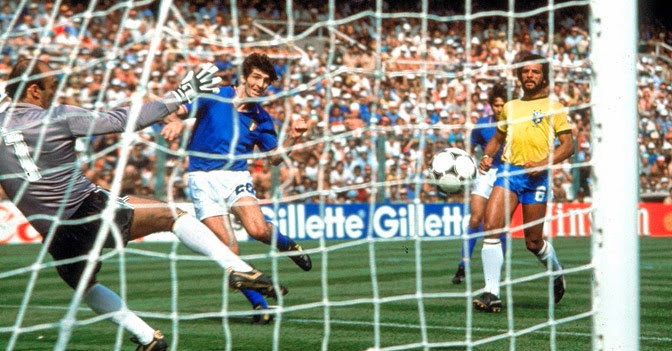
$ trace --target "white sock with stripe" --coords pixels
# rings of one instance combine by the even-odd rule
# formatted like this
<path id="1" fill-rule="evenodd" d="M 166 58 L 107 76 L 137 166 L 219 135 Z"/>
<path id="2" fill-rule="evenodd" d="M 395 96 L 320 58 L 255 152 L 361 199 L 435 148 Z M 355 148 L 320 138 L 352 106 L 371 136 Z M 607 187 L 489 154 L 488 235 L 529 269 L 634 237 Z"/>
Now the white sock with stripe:
<path id="1" fill-rule="evenodd" d="M 95 312 L 100 315 L 117 312 L 111 317 L 111 321 L 121 326 L 137 337 L 140 342 L 144 345 L 149 344 L 153 339 L 154 330 L 133 312 L 127 309 L 123 309 L 123 302 L 117 294 L 104 286 L 100 284 L 96 284 L 84 294 L 83 299 L 88 306 Z"/>
<path id="2" fill-rule="evenodd" d="M 504 259 L 502 251 L 500 239 L 488 239 L 483 239 L 483 246 L 481 252 L 485 282 L 485 290 L 499 297 L 500 297 L 500 288 L 501 270 Z"/>
<path id="3" fill-rule="evenodd" d="M 173 228 L 173 232 L 185 246 L 194 251 L 210 258 L 226 269 L 231 268 L 235 271 L 244 272 L 248 272 L 254 270 L 251 266 L 245 262 L 232 252 L 226 245 L 222 243 L 210 229 L 194 217 L 188 214 L 179 217 L 175 222 Z"/>
<path id="4" fill-rule="evenodd" d="M 544 244 L 541 249 L 536 255 L 538 259 L 544 266 L 544 267 L 548 267 L 549 261 L 550 260 L 552 271 L 557 271 L 562 269 L 560 264 L 558 260 L 554 249 L 552 245 L 548 241 L 544 240 Z"/>

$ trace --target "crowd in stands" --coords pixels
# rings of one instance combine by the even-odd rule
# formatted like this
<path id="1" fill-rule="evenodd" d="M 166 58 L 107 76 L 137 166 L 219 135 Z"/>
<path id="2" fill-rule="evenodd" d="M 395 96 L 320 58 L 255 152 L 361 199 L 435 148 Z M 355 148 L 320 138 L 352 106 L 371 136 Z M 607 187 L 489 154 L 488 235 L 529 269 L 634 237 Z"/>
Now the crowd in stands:
<path id="1" fill-rule="evenodd" d="M 332 43 L 326 25 L 330 18 L 328 5 L 292 4 L 295 40 L 283 41 L 289 32 L 285 1 L 240 1 L 234 14 L 227 1 L 174 1 L 164 26 L 157 27 L 160 2 L 131 8 L 106 0 L 98 1 L 91 17 L 85 2 L 63 1 L 56 10 L 52 2 L 32 2 L 20 11 L 15 3 L 5 2 L 0 12 L 0 25 L 6 36 L 1 42 L 0 81 L 5 80 L 15 61 L 35 54 L 65 72 L 59 95 L 61 102 L 93 109 L 106 109 L 129 104 L 133 92 L 145 91 L 148 100 L 174 90 L 184 72 L 206 61 L 216 63 L 226 84 L 235 83 L 242 56 L 255 50 L 272 56 L 281 79 L 270 86 L 264 107 L 274 117 L 281 135 L 294 118 L 307 118 L 311 123 L 302 148 L 294 150 L 307 160 L 287 162 L 275 174 L 262 155 L 251 155 L 249 163 L 259 198 L 270 199 L 276 183 L 287 201 L 366 202 L 372 200 L 374 183 L 384 181 L 385 202 L 461 201 L 463 194 L 447 197 L 425 180 L 425 169 L 433 154 L 447 147 L 470 149 L 469 137 L 471 126 L 480 117 L 492 113 L 487 101 L 488 91 L 497 82 L 508 81 L 512 97 L 518 97 L 517 82 L 508 65 L 525 51 L 547 56 L 553 65 L 553 81 L 549 94 L 567 107 L 577 142 L 575 157 L 560 168 L 553 170 L 555 202 L 590 202 L 591 123 L 590 48 L 586 7 L 570 7 L 556 10 L 552 37 L 548 32 L 548 13 L 516 19 L 511 29 L 505 17 L 473 18 L 470 33 L 466 33 L 464 20 L 426 20 L 426 28 L 420 17 L 382 19 L 380 32 L 373 16 L 347 18 L 368 8 L 365 1 L 347 1 L 335 7 Z M 645 54 L 639 62 L 638 105 L 640 133 L 641 192 L 667 191 L 671 177 L 672 139 L 670 68 L 668 61 Z M 165 184 L 172 186 L 171 194 L 175 200 L 188 198 L 184 174 L 187 160 L 179 151 L 184 140 L 163 145 L 156 126 L 142 131 L 130 150 L 121 191 L 131 194 L 153 194 L 159 155 L 165 158 Z M 104 187 L 110 187 L 120 151 L 120 136 L 93 137 L 78 144 L 82 155 L 92 160 L 83 165 L 85 174 Z M 642 27 L 642 41 L 648 54 L 657 43 L 671 43 L 672 35 L 659 27 Z M 152 49 L 152 38 L 163 36 L 156 50 Z M 436 14 L 445 19 L 454 14 L 447 10 Z M 309 36 L 298 35 L 309 29 Z"/>

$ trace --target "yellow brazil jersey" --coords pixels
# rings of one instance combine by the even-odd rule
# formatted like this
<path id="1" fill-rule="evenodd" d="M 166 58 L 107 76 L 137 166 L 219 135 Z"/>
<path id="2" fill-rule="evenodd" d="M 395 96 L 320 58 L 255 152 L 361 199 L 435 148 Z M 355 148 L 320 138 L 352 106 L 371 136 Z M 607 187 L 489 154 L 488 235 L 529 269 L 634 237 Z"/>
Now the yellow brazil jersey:
<path id="1" fill-rule="evenodd" d="M 547 97 L 528 100 L 517 99 L 507 102 L 504 106 L 498 122 L 498 130 L 507 136 L 502 155 L 502 161 L 521 166 L 528 161 L 540 161 L 548 157 L 552 152 L 556 135 L 565 132 L 572 132 L 564 107 L 559 103 Z"/>

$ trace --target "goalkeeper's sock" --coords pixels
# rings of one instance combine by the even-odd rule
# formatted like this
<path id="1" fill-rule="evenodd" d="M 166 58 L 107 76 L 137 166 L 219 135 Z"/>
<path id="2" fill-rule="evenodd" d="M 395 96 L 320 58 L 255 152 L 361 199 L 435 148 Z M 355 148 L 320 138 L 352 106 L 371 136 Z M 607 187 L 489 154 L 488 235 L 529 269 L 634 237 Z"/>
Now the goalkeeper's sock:
<path id="1" fill-rule="evenodd" d="M 467 227 L 467 233 L 469 237 L 467 245 L 467 251 L 465 251 L 464 243 L 462 243 L 461 254 L 462 252 L 462 258 L 459 265 L 464 266 L 466 260 L 470 260 L 473 254 L 474 249 L 477 243 L 478 236 L 474 236 L 474 234 L 482 232 L 482 227 L 483 229 L 482 223 L 479 227 L 475 228 Z"/>
<path id="2" fill-rule="evenodd" d="M 254 269 L 232 252 L 226 245 L 222 243 L 210 229 L 194 217 L 188 214 L 184 214 L 177 219 L 173 226 L 173 232 L 183 244 L 193 251 L 201 254 L 210 258 L 226 269 L 230 268 L 239 272 L 248 272 Z"/>
<path id="3" fill-rule="evenodd" d="M 100 284 L 96 284 L 84 294 L 83 298 L 86 304 L 96 313 L 100 315 L 110 313 L 114 313 L 111 317 L 112 322 L 121 326 L 137 337 L 139 341 L 144 345 L 151 343 L 154 335 L 154 330 L 150 326 L 131 311 L 123 308 L 123 302 L 117 294 L 104 286 Z"/>
<path id="4" fill-rule="evenodd" d="M 501 270 L 504 258 L 503 256 L 500 239 L 490 239 L 486 238 L 483 242 L 483 247 L 481 252 L 485 282 L 485 290 L 499 297 L 500 291 L 500 286 Z"/>
<path id="5" fill-rule="evenodd" d="M 558 260 L 554 249 L 552 245 L 548 241 L 544 240 L 544 244 L 541 249 L 536 255 L 539 260 L 544 266 L 548 268 L 549 260 L 551 265 L 552 271 L 557 271 L 562 269 L 560 264 Z"/>
<path id="6" fill-rule="evenodd" d="M 268 306 L 267 302 L 262 294 L 255 290 L 245 289 L 246 290 L 241 290 L 242 293 L 248 300 L 252 305 L 253 308 L 259 304 L 261 304 L 261 305 L 263 309 L 267 309 L 269 307 Z"/>

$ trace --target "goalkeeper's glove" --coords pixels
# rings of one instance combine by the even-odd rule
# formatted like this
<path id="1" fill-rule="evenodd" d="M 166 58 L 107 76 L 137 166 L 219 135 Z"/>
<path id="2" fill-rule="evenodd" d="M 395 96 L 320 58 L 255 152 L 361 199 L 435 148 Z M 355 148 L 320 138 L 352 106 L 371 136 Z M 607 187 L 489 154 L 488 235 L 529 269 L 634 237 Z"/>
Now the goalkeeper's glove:
<path id="1" fill-rule="evenodd" d="M 190 103 L 198 96 L 205 93 L 218 94 L 219 92 L 219 86 L 222 80 L 221 77 L 214 77 L 214 73 L 218 72 L 218 68 L 211 63 L 207 63 L 194 75 L 194 71 L 189 71 L 177 88 L 173 92 L 181 103 Z"/>

